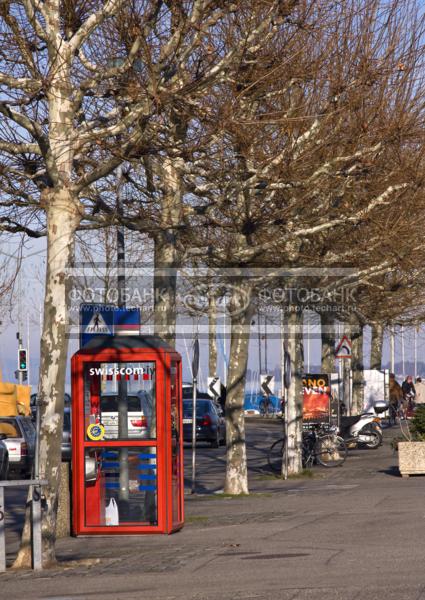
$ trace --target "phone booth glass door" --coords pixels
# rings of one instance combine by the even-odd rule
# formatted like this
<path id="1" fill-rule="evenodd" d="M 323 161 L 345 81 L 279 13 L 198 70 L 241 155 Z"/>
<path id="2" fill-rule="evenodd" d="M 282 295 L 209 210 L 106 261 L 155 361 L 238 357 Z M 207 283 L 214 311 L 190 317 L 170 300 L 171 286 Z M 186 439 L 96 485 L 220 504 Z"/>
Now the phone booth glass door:
<path id="1" fill-rule="evenodd" d="M 84 481 L 85 527 L 156 526 L 158 522 L 158 500 L 157 469 L 158 465 L 157 436 L 157 382 L 156 363 L 152 361 L 136 362 L 102 363 L 86 363 L 84 367 L 84 462 L 85 476 Z"/>

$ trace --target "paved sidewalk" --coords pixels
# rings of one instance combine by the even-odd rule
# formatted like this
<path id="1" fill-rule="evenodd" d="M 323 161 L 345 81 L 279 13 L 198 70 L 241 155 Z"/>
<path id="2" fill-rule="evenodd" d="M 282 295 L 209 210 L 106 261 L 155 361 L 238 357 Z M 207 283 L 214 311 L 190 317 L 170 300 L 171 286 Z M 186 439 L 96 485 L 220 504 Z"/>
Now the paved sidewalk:
<path id="1" fill-rule="evenodd" d="M 58 543 L 58 554 L 64 563 L 58 568 L 35 574 L 31 572 L 7 573 L 0 577 L 2 598 L 15 599 L 134 599 L 167 600 L 176 599 L 199 600 L 220 599 L 349 600 L 356 598 L 395 600 L 425 600 L 425 576 L 423 567 L 425 556 L 425 477 L 401 479 L 396 469 L 397 458 L 388 444 L 393 434 L 389 433 L 384 446 L 377 451 L 353 451 L 344 467 L 332 470 L 317 468 L 314 479 L 300 479 L 283 482 L 256 470 L 249 483 L 254 492 L 250 497 L 228 498 L 218 494 L 186 497 L 187 524 L 181 532 L 171 536 L 65 539 Z"/>

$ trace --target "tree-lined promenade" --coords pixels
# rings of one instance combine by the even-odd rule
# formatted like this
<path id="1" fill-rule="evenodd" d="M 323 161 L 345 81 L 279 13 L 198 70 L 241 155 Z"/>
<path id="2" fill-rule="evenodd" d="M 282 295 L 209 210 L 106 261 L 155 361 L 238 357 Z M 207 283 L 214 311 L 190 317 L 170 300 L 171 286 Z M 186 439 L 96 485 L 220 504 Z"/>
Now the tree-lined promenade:
<path id="1" fill-rule="evenodd" d="M 74 260 L 77 239 L 120 225 L 144 239 L 154 258 L 154 330 L 172 344 L 176 334 L 176 272 L 186 267 L 230 268 L 222 289 L 215 285 L 209 308 L 211 331 L 215 333 L 214 300 L 229 287 L 230 349 L 226 406 L 227 440 L 226 493 L 248 493 L 243 407 L 250 327 L 266 278 L 245 276 L 248 269 L 269 269 L 268 284 L 280 284 L 272 269 L 315 269 L 282 284 L 322 289 L 324 296 L 287 305 L 289 342 L 294 378 L 288 395 L 291 412 L 291 472 L 301 470 L 301 437 L 302 311 L 317 310 L 322 317 L 324 365 L 332 371 L 331 349 L 335 319 L 321 309 L 329 303 L 338 304 L 338 319 L 354 336 L 356 373 L 361 371 L 361 333 L 368 324 L 374 331 L 374 363 L 379 364 L 383 330 L 394 322 L 417 323 L 423 320 L 424 258 L 423 236 L 424 30 L 423 8 L 418 0 L 344 0 L 338 3 L 307 0 L 246 0 L 223 2 L 218 0 L 72 1 L 0 1 L 0 234 L 47 238 L 45 299 L 39 382 L 42 422 L 40 448 L 41 475 L 49 480 L 43 523 L 45 564 L 55 561 L 55 531 L 69 314 L 69 290 L 73 283 L 66 275 Z M 25 530 L 17 565 L 28 565 L 28 534 Z M 350 288 L 350 304 L 335 300 L 332 291 Z M 6 274 L 0 288 L 6 294 L 11 284 Z M 338 279 L 331 275 L 332 269 L 347 269 Z M 211 343 L 211 369 L 214 365 L 214 347 Z"/>

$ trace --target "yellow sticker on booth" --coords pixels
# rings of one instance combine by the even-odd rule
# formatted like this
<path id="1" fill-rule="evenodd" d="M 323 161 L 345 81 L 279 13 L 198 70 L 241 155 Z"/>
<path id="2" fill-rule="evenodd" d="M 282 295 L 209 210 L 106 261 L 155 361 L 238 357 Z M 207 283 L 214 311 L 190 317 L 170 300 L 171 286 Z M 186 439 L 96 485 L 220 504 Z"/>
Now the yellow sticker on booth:
<path id="1" fill-rule="evenodd" d="M 105 429 L 103 425 L 101 424 L 90 424 L 87 429 L 87 436 L 90 440 L 94 441 L 98 441 L 103 440 L 105 433 Z"/>

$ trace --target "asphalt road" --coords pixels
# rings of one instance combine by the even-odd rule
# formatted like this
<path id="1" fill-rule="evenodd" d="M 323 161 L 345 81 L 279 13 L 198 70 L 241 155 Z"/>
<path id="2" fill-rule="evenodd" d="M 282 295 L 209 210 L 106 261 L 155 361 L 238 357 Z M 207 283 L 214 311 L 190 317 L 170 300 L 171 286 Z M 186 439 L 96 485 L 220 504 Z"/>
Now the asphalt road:
<path id="1" fill-rule="evenodd" d="M 268 451 L 272 443 L 283 435 L 281 419 L 272 418 L 264 419 L 257 418 L 246 420 L 247 455 L 250 491 L 254 493 L 272 489 L 281 489 L 281 482 L 275 478 L 268 467 L 267 458 Z M 328 469 L 321 467 L 313 467 L 312 472 L 316 478 L 349 479 L 360 476 L 366 478 L 374 475 L 380 471 L 387 471 L 398 476 L 397 457 L 389 446 L 392 438 L 401 434 L 397 427 L 384 430 L 385 438 L 385 444 L 377 450 L 357 449 L 350 450 L 346 462 L 341 468 L 333 469 Z M 198 444 L 196 449 L 197 463 L 197 479 L 196 490 L 198 494 L 218 492 L 223 489 L 225 466 L 225 448 L 214 449 L 205 444 Z M 191 448 L 190 444 L 185 444 L 185 487 L 190 490 L 191 480 Z"/>
<path id="2" fill-rule="evenodd" d="M 352 600 L 360 598 L 390 600 L 425 600 L 425 576 L 423 569 L 425 554 L 425 538 L 424 477 L 402 479 L 397 472 L 397 457 L 390 448 L 390 440 L 398 431 L 387 431 L 385 445 L 376 451 L 354 450 L 344 466 L 336 469 L 315 468 L 313 479 L 292 479 L 285 482 L 270 475 L 266 465 L 266 448 L 280 433 L 276 423 L 250 422 L 247 427 L 250 487 L 252 494 L 247 497 L 230 498 L 217 492 L 223 485 L 224 449 L 198 448 L 199 494 L 186 496 L 186 525 L 182 531 L 172 536 L 151 536 L 108 538 L 69 538 L 58 542 L 58 554 L 63 562 L 60 567 L 38 574 L 9 572 L 1 577 L 0 597 L 16 599 L 78 600 L 82 598 L 173 600 L 251 599 L 316 600 Z M 186 461 L 190 461 L 190 447 L 186 447 Z"/>
<path id="3" fill-rule="evenodd" d="M 246 419 L 247 453 L 249 474 L 253 477 L 269 472 L 267 461 L 267 452 L 272 443 L 282 436 L 283 428 L 281 420 L 273 418 L 263 419 Z M 208 444 L 199 442 L 196 447 L 196 456 L 197 472 L 196 489 L 197 493 L 209 493 L 223 489 L 225 467 L 225 447 L 217 449 L 211 448 Z M 190 444 L 185 444 L 185 488 L 191 489 L 191 464 L 192 456 Z"/>

